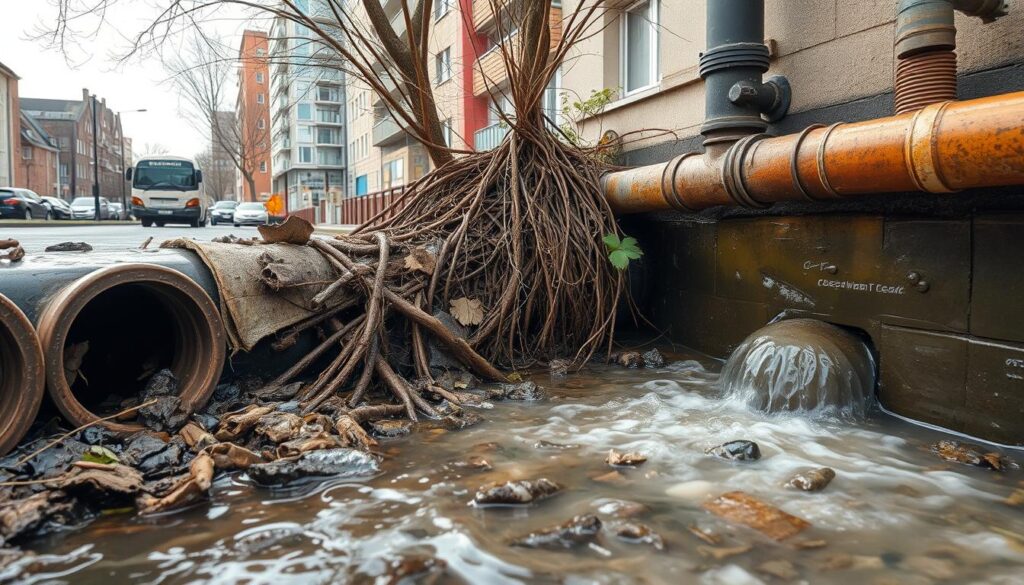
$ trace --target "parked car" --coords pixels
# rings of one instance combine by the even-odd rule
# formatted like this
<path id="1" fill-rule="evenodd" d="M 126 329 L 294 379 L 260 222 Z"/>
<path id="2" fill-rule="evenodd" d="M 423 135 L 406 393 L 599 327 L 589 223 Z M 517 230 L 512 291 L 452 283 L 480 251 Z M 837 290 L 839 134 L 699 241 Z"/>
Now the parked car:
<path id="1" fill-rule="evenodd" d="M 127 218 L 124 213 L 123 204 L 116 202 L 110 202 L 109 205 L 111 213 L 111 219 L 120 220 L 128 219 Z"/>
<path id="2" fill-rule="evenodd" d="M 65 200 L 61 198 L 50 196 L 42 196 L 41 198 L 45 204 L 49 207 L 53 219 L 64 220 L 72 218 L 73 214 L 70 204 Z"/>
<path id="3" fill-rule="evenodd" d="M 95 202 L 93 197 L 76 197 L 71 203 L 74 219 L 95 219 Z M 112 219 L 113 215 L 111 210 L 110 203 L 105 197 L 100 197 L 100 220 Z"/>
<path id="4" fill-rule="evenodd" d="M 238 201 L 218 201 L 211 207 L 211 225 L 216 225 L 220 222 L 225 223 L 233 223 L 235 211 L 238 205 Z"/>
<path id="5" fill-rule="evenodd" d="M 36 193 L 28 189 L 14 188 L 0 188 L 0 218 L 31 219 L 50 219 L 52 215 L 50 209 Z"/>
<path id="6" fill-rule="evenodd" d="M 266 225 L 269 221 L 269 213 L 264 203 L 258 202 L 243 202 L 238 205 L 234 213 L 233 223 L 236 228 L 242 225 Z"/>

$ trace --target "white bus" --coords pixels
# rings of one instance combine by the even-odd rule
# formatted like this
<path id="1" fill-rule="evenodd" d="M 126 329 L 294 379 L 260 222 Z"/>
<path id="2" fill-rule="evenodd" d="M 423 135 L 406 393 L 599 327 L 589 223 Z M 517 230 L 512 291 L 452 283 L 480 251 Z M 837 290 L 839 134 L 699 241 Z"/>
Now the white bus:
<path id="1" fill-rule="evenodd" d="M 196 227 L 206 226 L 208 216 L 208 206 L 202 183 L 203 177 L 194 160 L 183 157 L 161 155 L 144 157 L 126 171 L 126 179 L 131 182 L 131 195 L 132 213 L 146 228 L 155 225 L 161 227 L 168 223 L 183 223 Z"/>

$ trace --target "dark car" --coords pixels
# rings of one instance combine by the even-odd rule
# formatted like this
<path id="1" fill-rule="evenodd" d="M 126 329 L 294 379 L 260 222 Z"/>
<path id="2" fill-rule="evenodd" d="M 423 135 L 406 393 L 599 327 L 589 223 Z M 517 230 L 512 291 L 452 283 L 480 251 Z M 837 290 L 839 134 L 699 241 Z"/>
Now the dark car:
<path id="1" fill-rule="evenodd" d="M 49 207 L 53 219 L 64 220 L 72 218 L 73 214 L 69 203 L 65 200 L 57 197 L 49 196 L 41 196 L 41 198 L 45 204 Z"/>
<path id="2" fill-rule="evenodd" d="M 238 205 L 238 201 L 217 201 L 210 210 L 210 215 L 211 225 L 216 225 L 220 222 L 225 223 L 233 223 L 235 210 Z"/>
<path id="3" fill-rule="evenodd" d="M 33 219 L 50 219 L 53 215 L 50 209 L 36 193 L 27 189 L 15 188 L 0 188 L 0 218 Z"/>

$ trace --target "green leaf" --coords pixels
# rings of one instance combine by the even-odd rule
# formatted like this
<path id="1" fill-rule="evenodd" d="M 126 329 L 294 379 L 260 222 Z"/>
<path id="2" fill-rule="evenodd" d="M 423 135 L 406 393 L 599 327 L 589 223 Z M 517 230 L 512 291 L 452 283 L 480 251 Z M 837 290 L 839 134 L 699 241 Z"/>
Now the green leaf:
<path id="1" fill-rule="evenodd" d="M 614 233 L 610 233 L 604 236 L 603 240 L 609 250 L 609 252 L 617 250 L 621 246 L 621 242 L 618 236 Z"/>
<path id="2" fill-rule="evenodd" d="M 626 269 L 630 260 L 627 254 L 621 250 L 615 250 L 609 254 L 609 259 L 614 267 L 620 270 Z"/>
<path id="3" fill-rule="evenodd" d="M 100 464 L 112 464 L 119 463 L 119 459 L 117 455 L 110 450 L 101 446 L 96 445 L 91 447 L 82 455 L 82 461 Z"/>

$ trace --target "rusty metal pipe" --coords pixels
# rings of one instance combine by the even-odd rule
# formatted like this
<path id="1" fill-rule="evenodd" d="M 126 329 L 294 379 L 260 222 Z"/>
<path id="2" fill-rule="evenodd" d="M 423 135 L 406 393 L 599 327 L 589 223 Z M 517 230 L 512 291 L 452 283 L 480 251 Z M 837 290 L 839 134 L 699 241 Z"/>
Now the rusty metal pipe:
<path id="1" fill-rule="evenodd" d="M 133 344 L 149 344 L 159 349 L 150 368 L 169 367 L 178 378 L 181 409 L 190 412 L 206 404 L 220 377 L 226 360 L 226 340 L 221 319 L 216 306 L 200 285 L 182 273 L 159 265 L 136 263 L 110 265 L 89 273 L 61 289 L 47 301 L 40 314 L 38 325 L 39 338 L 46 358 L 45 373 L 48 392 L 57 407 L 72 425 L 76 426 L 95 421 L 100 415 L 91 411 L 98 396 L 87 400 L 78 394 L 84 388 L 102 398 L 105 393 L 123 393 L 125 388 L 93 388 L 99 381 L 87 386 L 85 380 L 69 385 L 65 352 L 75 344 L 84 341 L 94 342 L 84 358 L 92 361 L 92 373 L 107 368 L 141 368 L 132 359 Z M 133 432 L 141 429 L 141 425 L 110 422 L 104 425 L 117 432 Z M 134 304 L 152 318 L 125 318 L 124 313 L 131 313 Z M 105 318 L 104 306 L 115 306 L 119 309 Z M 96 339 L 107 340 L 102 348 L 95 343 Z"/>
<path id="2" fill-rule="evenodd" d="M 23 312 L 7 297 L 0 293 L 0 456 L 6 455 L 24 436 L 38 413 L 44 393 L 44 368 L 43 355 L 38 338 L 31 324 Z"/>
<path id="3" fill-rule="evenodd" d="M 760 208 L 775 202 L 794 200 L 818 201 L 886 193 L 917 191 L 947 193 L 973 188 L 1024 185 L 1024 91 L 966 101 L 935 103 L 915 112 L 863 122 L 810 127 L 799 133 L 780 137 L 749 136 L 722 150 L 709 149 L 704 153 L 688 153 L 665 163 L 607 174 L 602 180 L 605 195 L 617 214 L 676 209 L 694 211 L 718 205 L 729 205 Z"/>

